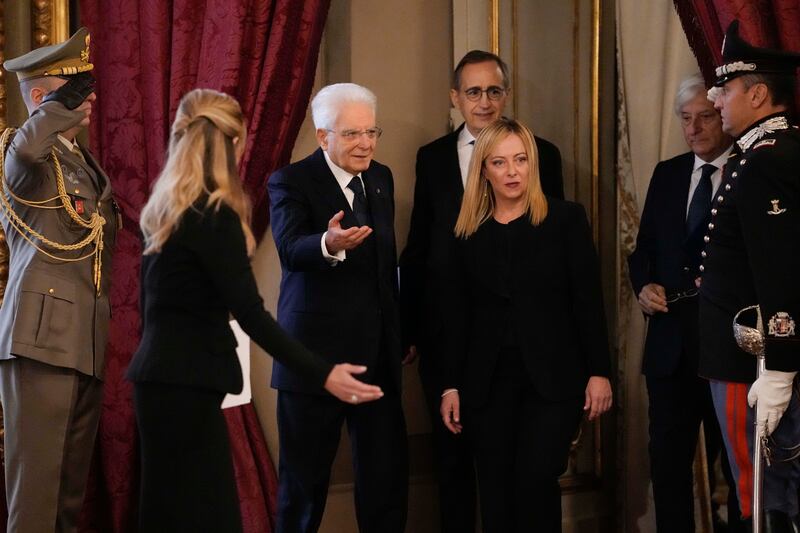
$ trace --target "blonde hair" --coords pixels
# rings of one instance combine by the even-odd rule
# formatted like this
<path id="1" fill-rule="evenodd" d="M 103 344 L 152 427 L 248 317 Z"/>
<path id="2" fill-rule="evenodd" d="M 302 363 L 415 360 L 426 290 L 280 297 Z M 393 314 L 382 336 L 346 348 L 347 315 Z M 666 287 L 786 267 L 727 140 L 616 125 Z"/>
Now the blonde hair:
<path id="1" fill-rule="evenodd" d="M 157 253 L 176 229 L 184 213 L 203 195 L 207 195 L 206 207 L 214 206 L 217 210 L 223 202 L 239 215 L 246 241 L 248 254 L 252 255 L 255 248 L 255 240 L 250 228 L 251 208 L 249 200 L 243 189 L 238 172 L 238 163 L 243 153 L 246 140 L 246 128 L 241 109 L 237 101 L 229 95 L 211 89 L 195 89 L 186 94 L 180 102 L 171 131 L 167 160 L 153 187 L 152 193 L 141 214 L 140 224 L 145 240 L 144 254 Z"/>
<path id="2" fill-rule="evenodd" d="M 537 147 L 531 130 L 516 120 L 505 118 L 500 118 L 482 130 L 476 139 L 475 146 L 470 162 L 465 191 L 455 229 L 455 236 L 466 239 L 471 236 L 493 214 L 495 205 L 494 191 L 483 174 L 485 160 L 496 145 L 510 135 L 516 135 L 521 139 L 529 161 L 529 171 L 527 187 L 527 193 L 524 198 L 525 211 L 528 215 L 532 225 L 537 226 L 547 217 L 548 204 L 541 187 Z"/>

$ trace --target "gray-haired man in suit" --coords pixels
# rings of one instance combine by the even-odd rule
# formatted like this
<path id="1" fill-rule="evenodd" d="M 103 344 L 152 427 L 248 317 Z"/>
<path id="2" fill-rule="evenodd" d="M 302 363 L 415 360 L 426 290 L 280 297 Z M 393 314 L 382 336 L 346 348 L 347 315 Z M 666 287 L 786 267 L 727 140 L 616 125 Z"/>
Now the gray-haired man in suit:
<path id="1" fill-rule="evenodd" d="M 101 409 L 104 356 L 110 315 L 109 290 L 111 263 L 118 215 L 107 176 L 86 149 L 75 142 L 75 135 L 89 124 L 92 103 L 96 99 L 89 55 L 89 33 L 84 27 L 64 43 L 37 49 L 3 64 L 6 70 L 17 74 L 30 116 L 18 130 L 7 130 L 2 137 L 3 162 L 0 201 L 0 215 L 11 255 L 8 284 L 0 313 L 0 392 L 5 420 L 6 486 L 9 516 L 6 530 L 15 532 L 76 531 Z"/>

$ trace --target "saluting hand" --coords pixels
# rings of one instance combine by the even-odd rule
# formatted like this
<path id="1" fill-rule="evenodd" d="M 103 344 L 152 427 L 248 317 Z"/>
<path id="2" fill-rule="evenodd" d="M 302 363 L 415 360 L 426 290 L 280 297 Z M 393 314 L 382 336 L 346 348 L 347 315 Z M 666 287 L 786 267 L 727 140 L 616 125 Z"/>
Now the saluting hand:
<path id="1" fill-rule="evenodd" d="M 588 420 L 593 420 L 609 410 L 612 405 L 612 392 L 610 383 L 607 378 L 600 376 L 592 376 L 589 380 L 585 392 L 585 400 L 584 411 L 589 411 Z"/>
<path id="2" fill-rule="evenodd" d="M 348 250 L 353 249 L 360 245 L 372 232 L 372 228 L 368 226 L 356 226 L 346 229 L 342 229 L 341 222 L 345 212 L 340 210 L 329 220 L 327 233 L 325 239 L 325 245 L 329 253 L 334 254 L 342 250 Z"/>
<path id="3" fill-rule="evenodd" d="M 368 370 L 366 366 L 343 363 L 335 365 L 327 377 L 324 388 L 333 395 L 342 401 L 351 404 L 355 404 L 367 402 L 379 399 L 384 395 L 380 387 L 364 383 L 352 376 L 355 374 L 361 374 Z"/>

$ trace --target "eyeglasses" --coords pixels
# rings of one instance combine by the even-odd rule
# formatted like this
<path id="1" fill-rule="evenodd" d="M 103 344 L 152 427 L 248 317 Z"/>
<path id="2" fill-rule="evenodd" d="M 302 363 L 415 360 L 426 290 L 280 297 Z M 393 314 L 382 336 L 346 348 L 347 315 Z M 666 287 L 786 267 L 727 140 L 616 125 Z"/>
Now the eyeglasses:
<path id="1" fill-rule="evenodd" d="M 338 134 L 347 141 L 354 141 L 364 135 L 366 135 L 368 139 L 373 140 L 379 138 L 382 133 L 382 129 L 378 127 L 374 127 L 366 130 L 345 130 L 338 132 L 334 130 L 328 129 L 325 131 Z"/>
<path id="2" fill-rule="evenodd" d="M 682 291 L 678 292 L 667 295 L 666 300 L 667 303 L 673 303 L 683 299 L 694 297 L 698 294 L 698 289 L 688 289 L 690 290 Z"/>
<path id="3" fill-rule="evenodd" d="M 496 86 L 491 86 L 486 89 L 482 89 L 478 87 L 471 87 L 463 91 L 466 97 L 470 101 L 477 101 L 481 99 L 483 93 L 486 93 L 489 100 L 496 101 L 502 98 L 506 93 L 506 89 Z"/>

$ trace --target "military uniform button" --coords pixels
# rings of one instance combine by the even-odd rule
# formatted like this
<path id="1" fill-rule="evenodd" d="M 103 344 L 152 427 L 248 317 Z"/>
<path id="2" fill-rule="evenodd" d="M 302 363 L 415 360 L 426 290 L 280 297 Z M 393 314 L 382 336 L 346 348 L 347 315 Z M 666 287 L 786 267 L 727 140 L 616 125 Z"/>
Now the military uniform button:
<path id="1" fill-rule="evenodd" d="M 74 191 L 74 194 L 80 194 L 80 190 L 76 188 Z"/>
<path id="2" fill-rule="evenodd" d="M 717 210 L 716 208 L 712 208 L 711 211 L 712 216 L 716 216 L 718 211 Z"/>
<path id="3" fill-rule="evenodd" d="M 703 239 L 705 243 L 709 243 L 710 241 L 710 237 L 707 235 L 706 234 L 703 238 Z"/>
<path id="4" fill-rule="evenodd" d="M 715 226 L 714 225 L 713 223 L 709 223 L 708 225 L 708 229 L 711 230 L 713 230 Z"/>
<path id="5" fill-rule="evenodd" d="M 738 174 L 737 172 L 733 172 L 732 175 L 733 178 L 735 178 L 739 175 Z"/>
<path id="6" fill-rule="evenodd" d="M 50 288 L 48 291 L 49 294 L 54 294 L 54 292 L 55 292 L 53 288 Z"/>
<path id="7" fill-rule="evenodd" d="M 707 253 L 704 251 L 701 252 L 701 257 L 704 258 L 706 258 L 707 257 Z"/>
<path id="8" fill-rule="evenodd" d="M 686 272 L 687 272 L 691 269 L 690 268 L 685 266 L 684 268 L 683 266 L 683 271 Z"/>
<path id="9" fill-rule="evenodd" d="M 704 272 L 704 266 L 702 265 L 700 265 L 699 270 L 700 272 Z"/>
<path id="10" fill-rule="evenodd" d="M 730 191 L 731 189 L 731 188 L 730 184 L 726 184 L 725 187 L 725 191 Z"/>
<path id="11" fill-rule="evenodd" d="M 747 161 L 746 159 L 742 159 L 740 162 L 740 165 L 745 165 Z"/>
<path id="12" fill-rule="evenodd" d="M 720 203 L 722 203 L 724 201 L 724 197 L 721 195 L 720 194 L 717 198 L 717 202 Z"/>

